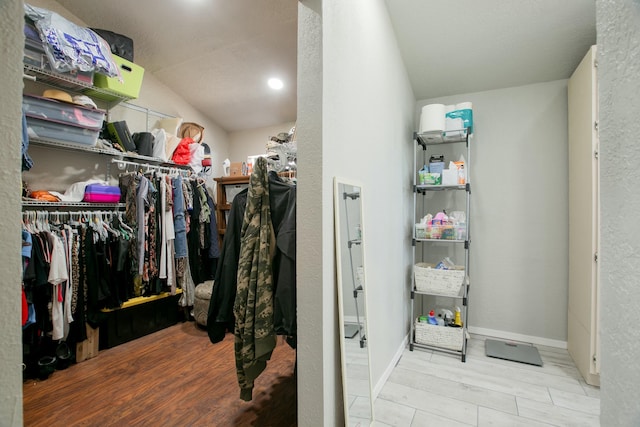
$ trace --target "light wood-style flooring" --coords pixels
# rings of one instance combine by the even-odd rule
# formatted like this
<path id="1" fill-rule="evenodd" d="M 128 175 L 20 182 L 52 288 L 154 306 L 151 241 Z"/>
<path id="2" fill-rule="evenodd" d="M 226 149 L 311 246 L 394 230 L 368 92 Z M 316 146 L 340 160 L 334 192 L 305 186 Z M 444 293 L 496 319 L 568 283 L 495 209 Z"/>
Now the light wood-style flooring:
<path id="1" fill-rule="evenodd" d="M 296 426 L 296 408 L 295 351 L 279 338 L 274 354 L 265 371 L 256 380 L 251 403 L 240 400 L 236 376 L 232 334 L 227 334 L 223 342 L 211 344 L 204 329 L 199 328 L 192 322 L 185 322 L 133 341 L 99 352 L 98 356 L 53 373 L 47 380 L 28 380 L 23 384 L 24 426 L 164 426 Z"/>
<path id="2" fill-rule="evenodd" d="M 543 367 L 486 357 L 484 347 L 484 337 L 474 336 L 469 342 L 466 363 L 461 363 L 459 357 L 442 353 L 415 349 L 412 353 L 407 348 L 374 403 L 376 426 L 444 426 L 448 427 L 463 426 L 599 426 L 600 402 L 599 388 L 586 384 L 577 370 L 566 350 L 536 345 L 543 361 Z"/>

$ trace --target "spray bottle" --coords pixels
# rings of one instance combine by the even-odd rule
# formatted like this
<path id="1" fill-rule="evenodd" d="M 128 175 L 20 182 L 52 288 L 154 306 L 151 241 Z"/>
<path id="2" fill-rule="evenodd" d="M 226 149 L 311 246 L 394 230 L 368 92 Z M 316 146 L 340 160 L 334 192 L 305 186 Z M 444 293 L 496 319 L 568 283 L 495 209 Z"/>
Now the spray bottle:
<path id="1" fill-rule="evenodd" d="M 455 310 L 454 326 L 462 327 L 463 325 L 461 319 L 461 311 L 460 307 L 456 307 Z"/>
<path id="2" fill-rule="evenodd" d="M 437 319 L 436 319 L 434 310 L 431 310 L 429 313 L 428 319 L 428 323 L 432 325 L 438 325 Z"/>

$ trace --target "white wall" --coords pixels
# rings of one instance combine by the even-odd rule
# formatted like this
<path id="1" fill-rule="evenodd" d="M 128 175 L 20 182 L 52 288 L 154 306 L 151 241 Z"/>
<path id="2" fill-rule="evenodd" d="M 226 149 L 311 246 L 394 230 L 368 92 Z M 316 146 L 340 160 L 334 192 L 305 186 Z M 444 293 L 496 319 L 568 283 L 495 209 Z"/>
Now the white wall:
<path id="1" fill-rule="evenodd" d="M 475 134 L 472 140 L 471 179 L 471 235 L 470 272 L 471 282 L 469 316 L 469 327 L 510 334 L 515 337 L 539 337 L 543 343 L 565 345 L 567 334 L 568 255 L 568 213 L 567 80 L 418 101 L 417 118 L 423 105 L 434 103 L 453 104 L 470 100 L 473 104 Z"/>
<path id="2" fill-rule="evenodd" d="M 640 386 L 640 365 L 637 360 L 640 346 L 640 330 L 638 324 L 640 309 L 640 297 L 638 252 L 640 253 L 640 227 L 637 220 L 640 209 L 640 194 L 638 190 L 640 150 L 637 136 L 640 132 L 640 97 L 640 55 L 640 2 L 631 0 L 611 1 L 598 0 L 597 5 L 599 112 L 600 134 L 601 218 L 601 267 L 600 278 L 601 312 L 601 425 L 606 426 L 640 426 Z"/>
<path id="3" fill-rule="evenodd" d="M 298 149 L 299 153 L 298 248 L 298 312 L 305 315 L 299 317 L 299 422 L 300 426 L 339 425 L 343 422 L 340 385 L 340 372 L 333 232 L 333 178 L 337 176 L 361 183 L 363 188 L 364 229 L 370 348 L 374 383 L 381 379 L 408 332 L 407 304 L 410 257 L 411 174 L 413 117 L 415 102 L 384 3 L 380 0 L 343 2 L 338 0 L 300 2 L 298 76 Z M 316 110 L 321 99 L 322 111 Z M 321 338 L 317 331 L 321 324 Z"/>
<path id="4" fill-rule="evenodd" d="M 233 162 L 239 162 L 246 161 L 248 156 L 262 154 L 266 154 L 266 144 L 271 136 L 275 136 L 281 132 L 288 133 L 291 128 L 295 125 L 294 121 L 277 125 L 259 128 L 232 132 L 229 133 L 229 159 Z"/>
<path id="5" fill-rule="evenodd" d="M 21 290 L 20 231 L 18 225 L 20 221 L 20 168 L 22 84 L 22 70 L 14 64 L 22 62 L 23 30 L 23 16 L 22 1 L 0 1 L 0 48 L 3 58 L 0 68 L 3 101 L 0 105 L 0 132 L 3 136 L 3 154 L 0 158 L 0 179 L 2 183 L 0 187 L 0 216 L 2 220 L 0 224 L 0 273 L 3 278 L 3 288 L 0 294 L 0 380 L 0 424 L 10 426 L 21 426 L 23 421 L 22 410 L 22 343 L 20 294 Z"/>
<path id="6" fill-rule="evenodd" d="M 227 132 L 210 119 L 190 105 L 170 88 L 162 83 L 150 73 L 145 73 L 139 98 L 128 102 L 130 103 L 175 117 L 180 117 L 186 122 L 196 122 L 205 128 L 203 141 L 211 148 L 212 168 L 211 177 L 223 176 L 222 161 L 229 156 L 229 136 Z M 113 114 L 122 113 L 117 106 Z M 146 130 L 134 128 L 131 132 Z"/>
<path id="7" fill-rule="evenodd" d="M 411 192 L 410 166 L 412 159 L 413 95 L 403 62 L 400 57 L 394 33 L 383 1 L 347 1 L 324 1 L 324 89 L 323 112 L 323 229 L 333 230 L 332 180 L 335 176 L 362 184 L 362 201 L 367 310 L 369 326 L 368 336 L 374 387 L 381 378 L 407 334 L 408 322 L 408 298 L 407 273 L 411 255 L 410 232 Z M 335 296 L 333 241 L 326 239 L 324 243 L 325 291 Z"/>

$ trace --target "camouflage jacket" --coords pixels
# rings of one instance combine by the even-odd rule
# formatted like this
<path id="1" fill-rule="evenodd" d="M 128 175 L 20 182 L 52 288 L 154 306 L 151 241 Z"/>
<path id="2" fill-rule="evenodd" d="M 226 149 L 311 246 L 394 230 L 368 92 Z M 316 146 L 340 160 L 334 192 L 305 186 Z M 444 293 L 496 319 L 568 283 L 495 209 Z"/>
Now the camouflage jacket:
<path id="1" fill-rule="evenodd" d="M 273 321 L 273 285 L 272 262 L 275 251 L 275 237 L 271 219 L 267 168 L 265 158 L 259 158 L 251 176 L 241 233 L 240 257 L 238 264 L 236 297 L 233 310 L 235 318 L 234 343 L 237 376 L 241 391 L 240 398 L 246 401 L 251 401 L 254 381 L 265 368 L 276 343 L 276 338 Z"/>

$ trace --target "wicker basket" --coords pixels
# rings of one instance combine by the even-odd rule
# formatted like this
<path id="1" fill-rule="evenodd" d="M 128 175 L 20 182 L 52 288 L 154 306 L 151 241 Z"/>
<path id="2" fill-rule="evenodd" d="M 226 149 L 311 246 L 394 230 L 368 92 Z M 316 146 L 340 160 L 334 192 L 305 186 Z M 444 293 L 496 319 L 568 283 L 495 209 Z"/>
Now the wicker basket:
<path id="1" fill-rule="evenodd" d="M 460 295 L 460 290 L 465 278 L 465 270 L 461 266 L 454 269 L 445 270 L 433 268 L 433 264 L 421 263 L 417 263 L 414 267 L 414 272 L 416 288 L 417 292 L 423 292 L 437 295 L 450 296 L 454 297 Z"/>
<path id="2" fill-rule="evenodd" d="M 415 325 L 415 342 L 419 344 L 423 344 L 456 351 L 461 351 L 463 345 L 464 329 L 452 327 L 433 325 L 427 323 L 419 322 L 416 318 Z"/>

